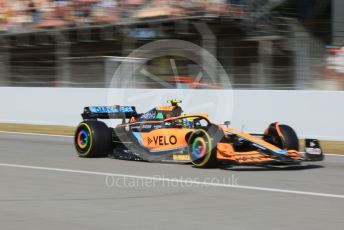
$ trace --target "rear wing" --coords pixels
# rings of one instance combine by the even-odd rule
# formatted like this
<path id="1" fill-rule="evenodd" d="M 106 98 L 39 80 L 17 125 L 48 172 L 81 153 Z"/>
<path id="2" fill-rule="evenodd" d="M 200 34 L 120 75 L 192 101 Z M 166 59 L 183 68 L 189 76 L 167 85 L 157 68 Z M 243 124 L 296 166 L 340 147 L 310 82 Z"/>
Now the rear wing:
<path id="1" fill-rule="evenodd" d="M 125 119 L 138 116 L 137 115 L 136 108 L 133 106 L 121 106 L 115 105 L 117 106 L 93 106 L 85 107 L 83 112 L 81 115 L 83 119 Z"/>

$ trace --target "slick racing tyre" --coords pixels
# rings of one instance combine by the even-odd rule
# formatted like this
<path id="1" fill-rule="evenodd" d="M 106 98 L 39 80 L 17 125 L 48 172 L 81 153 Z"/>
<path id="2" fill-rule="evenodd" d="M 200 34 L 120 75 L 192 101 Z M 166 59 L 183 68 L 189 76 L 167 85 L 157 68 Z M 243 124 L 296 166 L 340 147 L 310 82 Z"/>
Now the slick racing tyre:
<path id="1" fill-rule="evenodd" d="M 265 132 L 264 135 L 264 140 L 282 149 L 289 150 L 294 150 L 299 151 L 299 141 L 296 133 L 290 126 L 277 123 L 272 123 Z"/>
<path id="2" fill-rule="evenodd" d="M 111 150 L 112 146 L 112 136 L 111 129 L 109 129 L 105 123 L 98 121 L 84 121 L 79 124 L 76 130 L 74 138 L 74 144 L 78 154 L 81 157 L 87 158 L 96 157 L 106 157 Z"/>
<path id="3" fill-rule="evenodd" d="M 212 168 L 217 166 L 216 151 L 216 146 L 217 145 L 213 146 L 212 140 L 206 130 L 198 129 L 200 130 L 195 130 L 190 136 L 188 142 L 188 150 L 190 158 L 192 163 L 195 167 L 204 168 Z"/>

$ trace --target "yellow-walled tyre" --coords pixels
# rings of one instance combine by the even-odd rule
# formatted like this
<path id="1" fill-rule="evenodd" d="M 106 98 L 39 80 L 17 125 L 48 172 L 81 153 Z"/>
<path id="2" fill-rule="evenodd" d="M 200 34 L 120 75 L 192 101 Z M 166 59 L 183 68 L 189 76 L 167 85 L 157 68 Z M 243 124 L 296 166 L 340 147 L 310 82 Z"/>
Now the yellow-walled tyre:
<path id="1" fill-rule="evenodd" d="M 78 156 L 86 158 L 97 157 L 104 157 L 108 155 L 112 149 L 112 136 L 111 129 L 109 129 L 105 123 L 98 121 L 84 121 L 79 124 L 76 130 L 74 137 L 74 143 Z"/>
<path id="2" fill-rule="evenodd" d="M 214 144 L 211 138 L 207 132 L 207 131 L 201 129 L 197 130 L 196 130 L 190 135 L 188 143 L 189 145 L 188 149 L 190 158 L 192 163 L 195 167 L 204 168 L 212 168 L 217 166 L 216 151 L 216 143 L 213 147 Z"/>

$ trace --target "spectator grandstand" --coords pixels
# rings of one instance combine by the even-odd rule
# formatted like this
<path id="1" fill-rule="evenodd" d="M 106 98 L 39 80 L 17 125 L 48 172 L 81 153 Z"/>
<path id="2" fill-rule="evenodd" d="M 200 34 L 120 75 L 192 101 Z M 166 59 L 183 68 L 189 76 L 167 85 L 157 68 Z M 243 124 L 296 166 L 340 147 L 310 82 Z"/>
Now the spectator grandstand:
<path id="1" fill-rule="evenodd" d="M 337 45 L 342 43 L 344 38 L 342 31 L 344 17 L 340 10 L 344 6 L 341 0 L 192 0 L 185 1 L 177 0 L 0 0 L 0 86 L 55 86 L 78 87 L 105 87 L 107 78 L 111 77 L 118 63 L 111 60 L 115 57 L 125 57 L 134 50 L 150 42 L 162 39 L 178 39 L 192 42 L 207 50 L 216 57 L 229 75 L 234 88 L 275 89 L 302 89 L 307 88 L 342 89 L 338 81 L 344 82 L 342 75 L 333 79 L 333 69 L 329 79 L 328 60 L 334 60 L 327 57 L 325 50 L 326 45 Z M 168 57 L 162 57 L 161 60 L 147 63 L 159 78 L 169 78 L 173 73 L 166 65 L 169 61 Z M 180 76 L 197 75 L 195 65 L 176 59 Z"/>
<path id="2" fill-rule="evenodd" d="M 194 0 L 190 1 L 172 0 L 0 0 L 0 31 L 7 32 L 23 32 L 34 29 L 59 28 L 63 28 L 84 25 L 93 25 L 127 21 L 138 19 L 165 18 L 169 18 L 185 16 L 215 15 L 228 16 L 243 16 L 243 4 L 241 0 Z"/>

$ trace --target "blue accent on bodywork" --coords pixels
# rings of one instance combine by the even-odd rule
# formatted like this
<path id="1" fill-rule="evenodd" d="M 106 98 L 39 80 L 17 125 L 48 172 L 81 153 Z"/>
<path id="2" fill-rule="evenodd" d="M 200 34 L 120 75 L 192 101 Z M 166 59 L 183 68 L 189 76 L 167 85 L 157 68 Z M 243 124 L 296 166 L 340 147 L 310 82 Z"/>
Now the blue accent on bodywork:
<path id="1" fill-rule="evenodd" d="M 142 137 L 140 132 L 132 132 L 132 133 L 138 141 L 141 145 L 142 143 Z"/>
<path id="2" fill-rule="evenodd" d="M 89 108 L 91 113 L 127 113 L 134 112 L 131 106 L 121 106 L 117 107 L 111 106 L 90 106 Z"/>
<path id="3" fill-rule="evenodd" d="M 286 151 L 282 150 L 275 150 L 274 152 L 279 154 L 281 155 L 285 155 L 288 153 Z"/>

